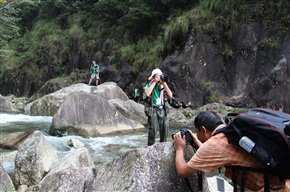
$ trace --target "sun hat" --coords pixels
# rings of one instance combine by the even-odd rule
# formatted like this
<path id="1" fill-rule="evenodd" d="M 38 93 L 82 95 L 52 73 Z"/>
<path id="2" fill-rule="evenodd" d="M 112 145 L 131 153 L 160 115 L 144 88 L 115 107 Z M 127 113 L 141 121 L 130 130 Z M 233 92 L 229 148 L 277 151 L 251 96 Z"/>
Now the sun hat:
<path id="1" fill-rule="evenodd" d="M 163 74 L 161 70 L 157 68 L 158 69 L 154 69 L 151 74 L 151 75 L 148 79 L 148 80 L 152 80 L 153 76 L 156 74 Z"/>

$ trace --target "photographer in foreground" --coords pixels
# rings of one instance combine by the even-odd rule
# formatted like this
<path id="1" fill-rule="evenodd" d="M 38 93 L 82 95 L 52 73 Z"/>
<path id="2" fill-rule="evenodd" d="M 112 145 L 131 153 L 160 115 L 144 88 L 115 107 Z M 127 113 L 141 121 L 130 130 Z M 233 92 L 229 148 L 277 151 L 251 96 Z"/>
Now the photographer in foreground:
<path id="1" fill-rule="evenodd" d="M 172 92 L 169 88 L 164 77 L 165 77 L 160 69 L 154 69 L 151 74 L 151 75 L 148 79 L 149 82 L 146 84 L 145 89 L 145 94 L 147 103 L 145 103 L 145 112 L 148 118 L 148 124 L 149 128 L 148 135 L 148 146 L 153 145 L 155 142 L 155 138 L 157 130 L 159 127 L 160 138 L 160 142 L 166 142 L 168 134 L 169 124 L 168 118 L 167 117 L 166 102 L 165 93 L 170 99 L 172 96 Z"/>
<path id="2" fill-rule="evenodd" d="M 225 135 L 221 133 L 214 135 L 215 131 L 225 126 L 220 116 L 214 112 L 210 111 L 202 112 L 196 116 L 194 123 L 196 130 L 196 135 L 190 131 L 189 132 L 192 138 L 192 143 L 190 144 L 198 150 L 188 162 L 185 161 L 184 156 L 184 150 L 186 147 L 186 135 L 179 132 L 173 135 L 175 150 L 176 148 L 176 166 L 177 172 L 180 177 L 185 178 L 198 171 L 212 172 L 221 167 L 226 166 L 237 166 L 260 168 L 264 168 L 264 165 L 240 147 L 233 144 L 229 144 Z M 263 191 L 264 183 L 264 177 L 263 173 L 247 171 L 245 186 L 248 189 L 255 191 Z M 270 187 L 271 191 L 290 191 L 290 188 L 286 186 L 284 181 L 281 182 L 277 176 L 270 176 Z M 232 169 L 225 167 L 225 176 L 232 179 Z M 242 175 L 242 171 L 236 171 L 238 184 L 240 185 Z"/>

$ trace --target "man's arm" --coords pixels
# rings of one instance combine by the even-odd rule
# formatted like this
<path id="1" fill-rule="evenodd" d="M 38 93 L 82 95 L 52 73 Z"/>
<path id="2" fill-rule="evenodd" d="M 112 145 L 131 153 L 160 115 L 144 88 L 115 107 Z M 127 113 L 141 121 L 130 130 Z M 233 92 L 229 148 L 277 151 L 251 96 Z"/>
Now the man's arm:
<path id="1" fill-rule="evenodd" d="M 172 92 L 168 86 L 166 82 L 165 82 L 160 83 L 163 85 L 166 92 L 169 98 L 172 98 L 173 95 Z"/>
<path id="2" fill-rule="evenodd" d="M 199 170 L 194 169 L 190 167 L 189 167 L 184 158 L 184 152 L 183 150 L 179 150 L 177 151 L 176 152 L 176 167 L 178 176 L 184 178 L 188 177 L 194 173 L 198 171 Z"/>
<path id="3" fill-rule="evenodd" d="M 151 84 L 149 88 L 145 90 L 145 93 L 146 97 L 149 97 L 151 94 L 157 82 L 154 80 Z"/>
<path id="4" fill-rule="evenodd" d="M 189 176 L 198 171 L 199 170 L 194 169 L 190 167 L 189 167 L 184 158 L 184 149 L 186 148 L 185 137 L 184 135 L 182 138 L 180 132 L 179 132 L 174 135 L 174 146 L 176 150 L 176 157 L 175 162 L 178 176 L 184 178 L 185 178 Z"/>
<path id="5" fill-rule="evenodd" d="M 90 65 L 90 74 L 92 74 L 92 65 Z"/>

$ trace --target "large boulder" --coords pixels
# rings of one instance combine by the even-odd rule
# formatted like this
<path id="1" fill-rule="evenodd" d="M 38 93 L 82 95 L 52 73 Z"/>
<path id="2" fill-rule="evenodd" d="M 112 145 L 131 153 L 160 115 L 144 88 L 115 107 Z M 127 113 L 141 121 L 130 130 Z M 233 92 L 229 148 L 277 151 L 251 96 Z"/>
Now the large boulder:
<path id="1" fill-rule="evenodd" d="M 128 100 L 128 96 L 124 93 L 120 87 L 118 87 L 116 83 L 111 82 L 107 82 L 97 86 L 90 86 L 86 84 L 83 83 L 75 84 L 44 96 L 30 103 L 28 103 L 25 107 L 25 113 L 31 115 L 38 116 L 36 115 L 49 116 L 53 116 L 57 111 L 67 96 L 72 93 L 81 91 L 98 95 L 98 96 L 103 98 L 107 100 L 118 98 L 124 100 L 124 101 Z"/>
<path id="2" fill-rule="evenodd" d="M 58 192 L 67 191 L 83 191 L 86 189 L 86 185 L 92 181 L 94 177 L 94 164 L 90 157 L 88 150 L 85 148 L 81 148 L 72 151 L 62 158 L 54 166 L 48 174 L 36 185 L 30 187 L 26 192 L 33 191 L 53 192 L 60 191 Z"/>
<path id="3" fill-rule="evenodd" d="M 0 94 L 0 112 L 19 112 L 21 111 L 17 109 L 16 105 L 11 102 L 8 98 L 4 97 Z"/>
<path id="4" fill-rule="evenodd" d="M 128 100 L 124 101 L 120 99 L 112 99 L 108 101 L 110 102 L 109 103 L 115 107 L 121 114 L 128 118 L 138 122 L 142 124 L 146 124 L 147 122 L 147 117 L 144 112 L 144 105 L 137 103 L 136 102 L 132 100 Z"/>
<path id="5" fill-rule="evenodd" d="M 41 182 L 37 185 L 32 186 L 28 188 L 25 192 L 36 192 L 34 191 L 41 192 L 80 192 L 85 191 L 86 187 L 90 181 L 94 178 L 94 172 L 92 168 L 88 167 L 82 167 L 84 168 L 73 169 L 75 168 L 67 169 L 66 169 L 51 175 L 49 175 Z"/>
<path id="6" fill-rule="evenodd" d="M 0 141 L 0 146 L 1 148 L 12 149 L 18 149 L 21 144 L 22 143 L 23 143 L 27 136 L 28 136 L 34 131 L 29 131 L 27 132 L 17 132 L 6 134 L 1 134 Z"/>
<path id="7" fill-rule="evenodd" d="M 46 95 L 57 91 L 65 87 L 69 87 L 71 85 L 68 81 L 67 79 L 61 78 L 56 78 L 48 81 L 38 90 L 29 98 L 28 102 L 31 102 L 42 97 Z"/>
<path id="8" fill-rule="evenodd" d="M 208 104 L 196 109 L 186 108 L 178 108 L 180 109 L 170 108 L 170 110 L 169 115 L 168 115 L 170 123 L 175 124 L 181 125 L 190 126 L 194 125 L 194 117 L 198 114 L 203 111 L 215 111 L 219 113 L 219 115 L 224 116 L 229 112 L 245 112 L 249 110 L 248 108 L 239 108 L 239 109 L 224 105 L 219 103 L 214 102 L 209 104 Z"/>
<path id="9" fill-rule="evenodd" d="M 35 131 L 28 136 L 24 142 L 20 145 L 15 161 L 15 179 L 17 185 L 25 185 L 29 186 L 34 185 L 41 181 L 41 180 L 50 170 L 53 164 L 58 161 L 57 153 L 56 149 L 46 140 L 43 134 L 39 131 Z"/>
<path id="10" fill-rule="evenodd" d="M 4 168 L 0 160 L 0 190 L 1 192 L 4 191 L 2 192 L 10 191 L 14 191 L 15 189 L 13 183 L 11 179 Z"/>
<path id="11" fill-rule="evenodd" d="M 162 143 L 157 143 L 151 146 L 134 149 L 124 153 L 110 162 L 102 165 L 96 168 L 95 167 L 87 149 L 82 147 L 71 151 L 58 161 L 53 164 L 47 174 L 40 176 L 41 180 L 31 185 L 27 182 L 17 184 L 18 192 L 31 192 L 35 191 L 44 192 L 82 191 L 88 192 L 101 191 L 158 191 L 162 192 L 175 191 L 190 191 L 184 180 L 177 175 L 175 165 L 175 150 L 172 142 L 164 142 Z M 39 166 L 32 167 L 33 162 L 38 161 L 30 155 L 30 148 L 26 146 L 27 155 L 23 157 L 24 161 L 30 165 L 22 164 L 16 169 L 26 170 L 35 168 L 36 170 Z M 197 174 L 194 174 L 187 178 L 194 192 L 198 189 L 199 178 Z M 191 146 L 187 146 L 185 153 L 185 159 L 189 160 L 195 152 Z M 202 173 L 202 180 L 203 192 L 209 191 L 206 175 Z M 30 174 L 26 174 L 27 180 L 35 180 L 35 175 L 39 175 L 36 171 L 34 175 Z M 51 153 L 49 151 L 45 158 L 50 159 Z M 34 140 L 37 144 L 38 139 L 35 136 L 30 142 Z M 226 191 L 231 189 L 225 182 Z M 216 181 L 209 181 L 214 183 Z"/>
<path id="12" fill-rule="evenodd" d="M 190 191 L 184 180 L 177 175 L 175 165 L 175 152 L 173 144 L 174 143 L 166 142 L 164 143 L 157 143 L 151 146 L 135 149 L 127 152 L 112 161 L 97 168 L 96 172 L 96 176 L 90 187 L 87 191 L 158 191 L 162 192 L 175 191 Z M 188 178 L 194 191 L 197 191 L 198 187 L 198 178 L 197 174 L 194 174 Z M 203 191 L 209 191 L 205 174 L 203 174 Z M 193 155 L 193 151 L 191 147 L 188 147 L 186 151 L 186 158 L 188 159 Z"/>
<path id="13" fill-rule="evenodd" d="M 3 163 L 9 162 L 13 162 L 15 161 L 15 157 L 16 157 L 18 151 L 8 151 L 6 152 L 1 152 L 0 157 L 0 162 Z"/>
<path id="14" fill-rule="evenodd" d="M 49 132 L 53 135 L 77 135 L 85 137 L 92 137 L 119 131 L 133 131 L 137 129 L 141 129 L 145 127 L 139 123 L 129 119 L 125 117 L 120 113 L 119 113 L 115 107 L 110 105 L 108 101 L 102 97 L 98 95 L 84 92 L 74 92 L 68 96 L 54 116 Z"/>

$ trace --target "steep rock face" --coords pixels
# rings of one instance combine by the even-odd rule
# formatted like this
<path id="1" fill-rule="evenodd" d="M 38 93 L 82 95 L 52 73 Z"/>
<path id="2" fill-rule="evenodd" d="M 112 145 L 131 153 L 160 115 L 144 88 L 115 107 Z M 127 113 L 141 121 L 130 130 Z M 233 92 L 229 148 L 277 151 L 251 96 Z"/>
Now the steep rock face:
<path id="1" fill-rule="evenodd" d="M 261 41 L 267 35 L 263 33 L 263 26 L 257 24 L 241 26 L 234 35 L 232 41 L 228 42 L 233 54 L 232 58 L 228 59 L 225 50 L 225 44 L 226 40 L 223 37 L 224 30 L 217 31 L 215 35 L 209 36 L 192 32 L 189 37 L 185 49 L 165 59 L 159 66 L 170 79 L 170 86 L 178 99 L 186 103 L 191 102 L 191 106 L 195 108 L 205 104 L 213 99 L 218 100 L 219 98 L 236 106 L 251 106 L 281 108 L 286 112 L 290 112 L 289 97 L 285 96 L 290 90 L 289 84 L 290 54 L 290 35 L 286 34 L 280 37 L 281 44 L 279 49 L 272 49 L 259 46 Z M 276 92 L 279 90 L 284 90 L 281 92 Z M 269 79 L 265 82 L 265 78 Z"/>
<path id="2" fill-rule="evenodd" d="M 290 33 L 272 34 L 266 34 L 265 27 L 261 22 L 239 26 L 230 39 L 226 38 L 224 29 L 218 28 L 211 34 L 200 34 L 192 30 L 188 36 L 185 46 L 175 51 L 173 55 L 167 56 L 160 64 L 156 63 L 155 67 L 159 67 L 169 78 L 168 84 L 177 100 L 184 107 L 188 107 L 197 108 L 213 101 L 224 102 L 232 106 L 239 107 L 269 107 L 277 109 L 282 109 L 286 112 L 290 113 L 289 97 L 285 96 L 290 92 L 289 84 L 290 78 Z M 111 81 L 115 81 L 129 96 L 132 95 L 134 88 L 139 88 L 142 94 L 142 89 L 153 68 L 146 68 L 145 70 L 139 71 L 137 77 L 135 72 L 131 68 L 126 65 L 120 71 L 116 78 L 110 78 Z M 278 47 L 270 44 L 266 45 L 262 41 L 272 38 L 277 39 Z M 104 68 L 106 73 L 114 73 L 110 70 L 110 62 L 106 62 Z"/>

